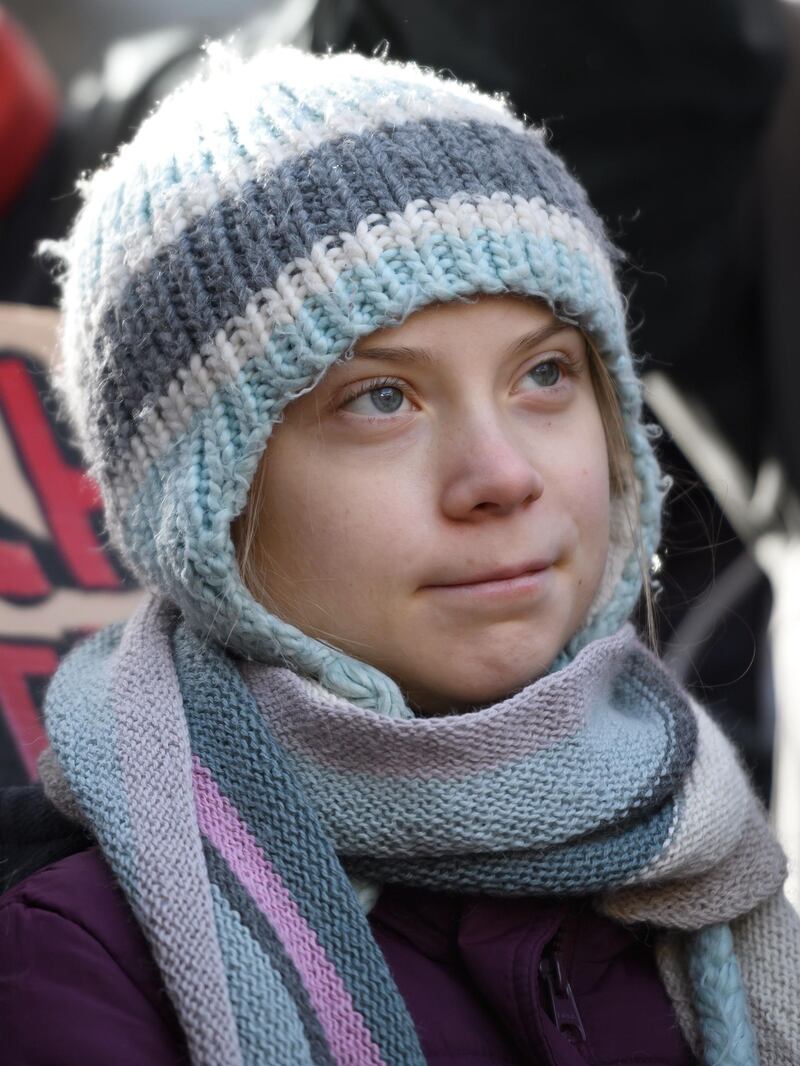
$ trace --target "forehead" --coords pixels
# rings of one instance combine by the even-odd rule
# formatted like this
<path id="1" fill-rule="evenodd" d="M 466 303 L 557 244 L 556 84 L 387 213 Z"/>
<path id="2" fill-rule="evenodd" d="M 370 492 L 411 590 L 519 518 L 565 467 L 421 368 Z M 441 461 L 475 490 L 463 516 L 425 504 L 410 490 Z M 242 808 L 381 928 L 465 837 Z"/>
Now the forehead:
<path id="1" fill-rule="evenodd" d="M 428 361 L 441 354 L 475 344 L 503 349 L 523 344 L 534 344 L 564 330 L 578 329 L 557 318 L 549 306 L 536 299 L 506 295 L 500 296 L 483 295 L 469 300 L 430 305 L 414 313 L 399 326 L 382 328 L 360 339 L 352 353 L 354 357 L 376 357 Z"/>

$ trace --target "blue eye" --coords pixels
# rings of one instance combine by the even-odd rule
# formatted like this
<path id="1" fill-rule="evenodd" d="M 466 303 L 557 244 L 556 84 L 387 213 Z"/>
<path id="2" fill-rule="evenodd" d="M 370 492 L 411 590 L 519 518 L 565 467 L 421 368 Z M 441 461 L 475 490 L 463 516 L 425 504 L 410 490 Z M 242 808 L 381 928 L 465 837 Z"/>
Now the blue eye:
<path id="1" fill-rule="evenodd" d="M 558 362 L 554 360 L 547 360 L 538 364 L 527 372 L 527 377 L 540 387 L 550 388 L 556 385 L 560 382 L 562 375 L 562 369 Z"/>
<path id="2" fill-rule="evenodd" d="M 350 413 L 364 416 L 391 415 L 400 411 L 404 402 L 407 398 L 404 389 L 397 385 L 384 381 L 385 382 L 367 384 L 365 388 L 350 398 L 343 404 L 343 408 Z"/>
<path id="3" fill-rule="evenodd" d="M 394 413 L 399 409 L 405 397 L 399 388 L 391 386 L 385 386 L 371 390 L 368 394 L 375 408 L 382 413 Z"/>

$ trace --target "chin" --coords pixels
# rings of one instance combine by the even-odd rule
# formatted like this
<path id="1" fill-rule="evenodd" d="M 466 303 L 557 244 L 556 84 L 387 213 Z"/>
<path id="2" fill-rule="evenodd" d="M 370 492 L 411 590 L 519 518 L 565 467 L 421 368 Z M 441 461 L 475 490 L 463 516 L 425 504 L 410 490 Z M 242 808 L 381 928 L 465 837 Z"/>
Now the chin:
<path id="1" fill-rule="evenodd" d="M 507 659 L 493 670 L 468 668 L 459 673 L 457 683 L 450 674 L 447 679 L 431 679 L 408 690 L 409 702 L 421 713 L 430 715 L 465 712 L 497 703 L 511 696 L 546 673 L 557 652 L 542 657 L 541 662 L 533 661 L 529 655 L 526 662 L 515 669 L 510 667 Z"/>
<path id="2" fill-rule="evenodd" d="M 405 670 L 393 671 L 392 667 L 400 666 L 401 660 L 385 664 L 384 670 L 397 681 L 412 706 L 423 714 L 441 714 L 480 708 L 504 700 L 547 673 L 550 667 L 575 630 L 572 618 L 551 615 L 545 628 L 539 619 L 514 620 L 508 623 L 482 627 L 480 632 L 471 631 L 451 633 L 422 645 L 419 640 L 405 644 L 403 661 L 415 663 L 416 669 L 411 677 Z"/>

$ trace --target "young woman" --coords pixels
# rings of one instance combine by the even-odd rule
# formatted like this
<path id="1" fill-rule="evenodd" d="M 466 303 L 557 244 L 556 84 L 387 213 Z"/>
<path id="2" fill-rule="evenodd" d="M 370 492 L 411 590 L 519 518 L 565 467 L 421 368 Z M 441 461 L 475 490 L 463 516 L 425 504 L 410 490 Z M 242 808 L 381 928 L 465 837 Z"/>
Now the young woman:
<path id="1" fill-rule="evenodd" d="M 791 1064 L 800 1045 L 798 920 L 782 898 L 783 858 L 728 743 L 663 670 L 629 625 L 658 542 L 661 483 L 641 409 L 610 246 L 584 195 L 537 133 L 518 122 L 501 102 L 415 68 L 355 57 L 269 52 L 244 65 L 228 59 L 166 101 L 119 156 L 86 184 L 84 209 L 63 248 L 64 395 L 103 492 L 110 533 L 152 595 L 129 624 L 99 633 L 68 657 L 48 693 L 49 750 L 41 770 L 50 801 L 86 828 L 91 846 L 28 876 L 0 900 L 0 1015 L 18 1062 L 413 1064 Z"/>

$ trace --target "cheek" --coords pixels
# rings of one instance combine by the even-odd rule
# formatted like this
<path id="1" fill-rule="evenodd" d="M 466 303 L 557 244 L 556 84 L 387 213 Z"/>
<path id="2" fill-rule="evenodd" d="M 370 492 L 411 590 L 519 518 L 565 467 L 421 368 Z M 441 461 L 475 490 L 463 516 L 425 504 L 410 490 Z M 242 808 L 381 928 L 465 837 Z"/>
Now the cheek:
<path id="1" fill-rule="evenodd" d="M 598 469 L 596 476 L 588 475 L 585 480 L 586 489 L 582 497 L 578 520 L 579 525 L 582 566 L 582 577 L 593 593 L 599 585 L 605 570 L 609 548 L 610 503 L 608 479 L 601 476 L 603 471 Z"/>
<path id="2" fill-rule="evenodd" d="M 387 557 L 396 563 L 414 554 L 414 535 L 418 528 L 419 500 L 411 498 L 410 484 L 377 463 L 367 469 L 362 462 L 349 463 L 339 454 L 334 462 L 331 451 L 323 448 L 289 447 L 282 442 L 265 461 L 262 485 L 260 541 L 264 550 L 280 563 L 284 573 L 306 580 L 318 578 L 324 584 L 316 591 L 327 600 L 326 583 L 332 596 L 339 596 L 346 585 L 352 594 L 367 595 L 374 584 L 385 583 L 395 567 L 387 567 Z"/>
<path id="3" fill-rule="evenodd" d="M 583 524 L 596 529 L 602 540 L 603 530 L 607 530 L 610 505 L 610 487 L 608 466 L 603 453 L 590 462 L 582 464 L 577 482 L 579 493 L 576 500 L 577 511 Z"/>
<path id="4" fill-rule="evenodd" d="M 601 580 L 609 545 L 610 497 L 609 465 L 605 436 L 599 412 L 584 424 L 583 432 L 574 434 L 572 438 L 573 448 L 568 470 L 564 470 L 562 484 L 566 487 L 569 508 L 578 540 L 577 548 L 583 571 L 582 578 L 590 583 Z"/>

